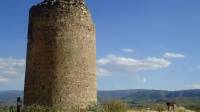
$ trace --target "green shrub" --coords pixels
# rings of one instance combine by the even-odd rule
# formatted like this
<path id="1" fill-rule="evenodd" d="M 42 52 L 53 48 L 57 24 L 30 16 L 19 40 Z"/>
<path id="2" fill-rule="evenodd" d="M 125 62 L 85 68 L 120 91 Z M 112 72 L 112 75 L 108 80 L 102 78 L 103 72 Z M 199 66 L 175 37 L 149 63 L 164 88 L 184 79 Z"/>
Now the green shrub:
<path id="1" fill-rule="evenodd" d="M 129 106 L 125 103 L 120 101 L 111 101 L 113 102 L 109 102 L 102 105 L 103 107 L 103 111 L 106 112 L 127 112 L 129 110 Z"/>
<path id="2" fill-rule="evenodd" d="M 16 107 L 14 106 L 0 106 L 0 112 L 16 112 Z"/>
<path id="3" fill-rule="evenodd" d="M 103 107 L 103 106 L 99 104 L 96 104 L 89 106 L 87 109 L 88 112 L 104 112 Z"/>
<path id="4" fill-rule="evenodd" d="M 9 107 L 5 106 L 0 106 L 0 112 L 9 112 Z"/>
<path id="5" fill-rule="evenodd" d="M 165 111 L 165 108 L 161 105 L 157 105 L 156 110 L 159 112 Z"/>

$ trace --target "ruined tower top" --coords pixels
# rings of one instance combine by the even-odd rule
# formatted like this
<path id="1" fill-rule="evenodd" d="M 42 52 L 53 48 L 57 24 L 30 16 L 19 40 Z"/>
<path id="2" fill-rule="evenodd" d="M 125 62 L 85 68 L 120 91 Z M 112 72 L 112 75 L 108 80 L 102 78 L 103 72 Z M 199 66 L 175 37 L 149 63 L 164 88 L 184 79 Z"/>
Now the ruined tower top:
<path id="1" fill-rule="evenodd" d="M 85 0 L 43 0 L 42 2 L 38 4 L 33 6 L 30 10 L 30 15 L 33 17 L 40 18 L 46 16 L 46 17 L 50 15 L 54 16 L 52 17 L 58 17 L 58 16 L 54 14 L 58 13 L 62 15 L 65 11 L 65 14 L 72 13 L 74 14 L 77 13 L 77 15 L 84 15 L 84 16 L 86 15 L 91 16 L 89 11 L 85 3 Z M 81 13 L 83 14 L 80 14 Z"/>
<path id="2" fill-rule="evenodd" d="M 69 20 L 68 15 L 69 16 L 76 19 L 72 19 L 74 20 L 80 21 L 84 18 L 87 22 L 81 23 L 84 24 L 87 26 L 87 24 L 92 23 L 93 25 L 91 15 L 89 9 L 88 10 L 86 3 L 85 5 L 85 0 L 44 0 L 38 4 L 34 5 L 30 10 L 30 15 L 29 20 L 32 24 L 32 21 L 41 21 L 41 19 L 46 19 L 49 21 L 43 21 L 44 23 L 47 22 L 52 21 L 53 25 L 54 23 L 54 22 L 58 20 L 60 21 L 61 18 L 65 18 L 62 20 Z M 67 17 L 68 19 L 66 19 Z"/>
<path id="3" fill-rule="evenodd" d="M 83 5 L 85 2 L 85 0 L 45 0 L 39 5 L 51 5 L 52 6 L 56 4 L 57 5 L 61 4 L 66 5 Z"/>
<path id="4" fill-rule="evenodd" d="M 76 3 L 74 2 L 79 3 L 84 3 L 85 0 L 43 0 L 46 2 L 55 2 L 59 1 L 63 2 L 67 2 Z"/>

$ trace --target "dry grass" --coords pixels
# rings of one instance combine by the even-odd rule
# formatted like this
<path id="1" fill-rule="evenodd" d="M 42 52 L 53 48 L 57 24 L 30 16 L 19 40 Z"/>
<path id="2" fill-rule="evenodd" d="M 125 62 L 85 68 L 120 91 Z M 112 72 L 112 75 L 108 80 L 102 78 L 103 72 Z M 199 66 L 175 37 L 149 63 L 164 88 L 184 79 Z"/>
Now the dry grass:
<path id="1" fill-rule="evenodd" d="M 188 110 L 183 107 L 179 107 L 177 108 L 176 108 L 175 112 L 196 112 L 194 111 Z M 126 112 L 157 112 L 159 111 L 147 110 L 143 110 L 139 111 L 135 110 L 130 110 Z M 167 111 L 160 111 L 163 112 L 169 112 Z"/>

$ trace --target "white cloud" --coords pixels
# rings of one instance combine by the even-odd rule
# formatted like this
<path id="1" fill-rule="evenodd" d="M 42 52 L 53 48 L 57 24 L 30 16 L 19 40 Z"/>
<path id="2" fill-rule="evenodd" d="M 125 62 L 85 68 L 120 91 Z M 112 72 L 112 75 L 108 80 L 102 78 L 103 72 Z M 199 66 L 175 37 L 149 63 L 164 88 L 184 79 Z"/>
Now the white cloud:
<path id="1" fill-rule="evenodd" d="M 10 81 L 11 79 L 22 78 L 24 76 L 25 72 L 25 60 L 23 59 L 6 58 L 5 58 L 0 58 L 0 82 L 3 83 Z"/>
<path id="2" fill-rule="evenodd" d="M 9 81 L 9 79 L 1 77 L 0 78 L 0 84 L 5 83 Z"/>
<path id="3" fill-rule="evenodd" d="M 194 84 L 193 87 L 193 89 L 200 89 L 200 84 Z"/>
<path id="4" fill-rule="evenodd" d="M 105 59 L 100 59 L 96 62 L 101 65 L 103 65 L 110 63 L 109 62 L 109 60 Z"/>
<path id="5" fill-rule="evenodd" d="M 179 58 L 185 58 L 185 56 L 183 54 L 179 53 L 172 53 L 166 52 L 163 56 L 163 57 L 168 59 Z"/>
<path id="6" fill-rule="evenodd" d="M 126 48 L 122 50 L 125 52 L 131 53 L 135 51 L 134 50 L 129 48 Z"/>
<path id="7" fill-rule="evenodd" d="M 110 72 L 103 68 L 97 68 L 97 75 L 100 76 L 110 76 L 112 74 Z"/>
<path id="8" fill-rule="evenodd" d="M 105 71 L 110 74 L 118 73 L 129 74 L 135 74 L 137 72 L 145 71 L 150 70 L 154 70 L 166 68 L 171 64 L 171 62 L 165 59 L 153 57 L 151 57 L 144 59 L 137 59 L 133 58 L 121 57 L 114 55 L 108 55 L 107 57 L 97 60 L 97 63 L 99 70 Z M 102 73 L 104 72 L 99 72 L 98 70 L 98 73 Z"/>

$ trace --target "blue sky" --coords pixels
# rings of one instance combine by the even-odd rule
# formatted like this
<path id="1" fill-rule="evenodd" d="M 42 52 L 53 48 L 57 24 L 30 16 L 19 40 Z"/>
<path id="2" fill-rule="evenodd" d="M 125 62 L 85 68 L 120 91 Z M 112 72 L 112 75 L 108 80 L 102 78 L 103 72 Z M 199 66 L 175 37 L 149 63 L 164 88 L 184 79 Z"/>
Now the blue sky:
<path id="1" fill-rule="evenodd" d="M 200 89 L 200 54 L 197 49 L 200 49 L 200 13 L 199 0 L 120 0 L 88 0 L 87 3 L 91 11 L 97 30 L 97 55 L 98 77 L 98 89 L 103 90 L 128 89 L 159 89 L 170 90 L 193 89 Z M 26 53 L 28 14 L 29 9 L 32 5 L 42 1 L 40 0 L 3 0 L 0 5 L 0 12 L 1 16 L 0 21 L 0 90 L 23 89 L 24 67 Z"/>

